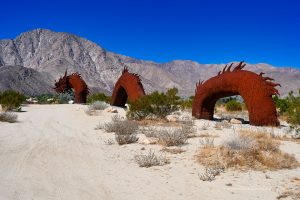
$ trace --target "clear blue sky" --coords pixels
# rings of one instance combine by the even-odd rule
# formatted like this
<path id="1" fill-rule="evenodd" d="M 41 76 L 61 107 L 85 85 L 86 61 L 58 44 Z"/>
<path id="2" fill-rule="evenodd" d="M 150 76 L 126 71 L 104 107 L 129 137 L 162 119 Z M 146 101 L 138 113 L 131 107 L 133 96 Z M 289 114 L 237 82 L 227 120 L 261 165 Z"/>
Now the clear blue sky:
<path id="1" fill-rule="evenodd" d="M 201 63 L 223 63 L 244 60 L 250 63 L 264 62 L 277 66 L 288 66 L 300 68 L 300 3 L 296 0 L 186 0 L 104 0 L 94 1 L 86 0 L 82 1 L 44 0 L 35 1 L 29 0 L 20 1 L 8 0 L 2 0 L 0 12 L 0 38 L 14 38 L 22 32 L 38 28 L 45 28 L 56 31 L 73 33 L 93 41 L 111 51 L 140 59 L 164 62 L 180 59 L 197 61 Z"/>

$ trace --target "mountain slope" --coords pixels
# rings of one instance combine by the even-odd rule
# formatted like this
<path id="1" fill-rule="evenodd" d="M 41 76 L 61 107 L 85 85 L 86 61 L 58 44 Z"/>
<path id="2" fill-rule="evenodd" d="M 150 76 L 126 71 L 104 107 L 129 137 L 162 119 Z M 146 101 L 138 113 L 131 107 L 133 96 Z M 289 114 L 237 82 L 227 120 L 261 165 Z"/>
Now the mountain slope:
<path id="1" fill-rule="evenodd" d="M 225 65 L 209 64 L 201 64 L 191 61 L 174 61 L 167 63 L 158 63 L 147 61 L 139 60 L 107 51 L 98 45 L 90 41 L 72 34 L 58 32 L 42 29 L 37 29 L 22 34 L 15 39 L 5 40 L 0 40 L 0 66 L 22 66 L 36 71 L 44 75 L 47 75 L 47 79 L 43 80 L 44 83 L 40 83 L 40 90 L 52 92 L 51 87 L 54 83 L 54 80 L 59 78 L 67 68 L 70 73 L 78 71 L 93 91 L 99 91 L 107 93 L 111 93 L 115 83 L 121 73 L 123 67 L 120 63 L 124 63 L 129 66 L 130 71 L 140 74 L 147 93 L 156 90 L 165 90 L 171 87 L 177 87 L 181 95 L 186 96 L 193 95 L 196 81 L 205 80 L 215 75 Z M 245 69 L 256 72 L 266 72 L 266 75 L 272 77 L 283 86 L 280 90 L 281 94 L 285 94 L 291 90 L 297 90 L 300 86 L 300 70 L 288 68 L 277 68 L 264 64 L 248 65 Z M 0 90 L 6 89 L 6 80 L 0 78 Z M 25 91 L 24 86 L 21 84 L 15 87 Z"/>

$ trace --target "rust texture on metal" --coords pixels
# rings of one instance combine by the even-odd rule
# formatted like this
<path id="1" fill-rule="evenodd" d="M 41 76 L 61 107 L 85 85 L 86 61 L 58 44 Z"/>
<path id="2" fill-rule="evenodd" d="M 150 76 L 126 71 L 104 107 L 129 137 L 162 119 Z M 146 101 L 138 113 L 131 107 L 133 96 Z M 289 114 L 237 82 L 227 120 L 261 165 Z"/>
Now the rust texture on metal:
<path id="1" fill-rule="evenodd" d="M 199 119 L 206 119 L 213 120 L 214 108 L 217 100 L 221 98 L 235 95 L 239 95 L 243 97 L 245 103 L 249 113 L 249 121 L 251 125 L 262 126 L 278 126 L 279 122 L 277 118 L 277 114 L 275 105 L 272 99 L 272 95 L 279 95 L 278 91 L 275 87 L 281 85 L 273 82 L 272 78 L 262 76 L 264 73 L 257 74 L 243 69 L 246 64 L 241 62 L 231 70 L 233 63 L 228 66 L 226 65 L 223 70 L 219 72 L 217 76 L 211 78 L 204 82 L 199 81 L 196 85 L 195 98 L 193 102 L 192 113 L 193 116 Z"/>
<path id="2" fill-rule="evenodd" d="M 67 71 L 66 69 L 64 76 L 60 78 L 58 82 L 55 81 L 55 86 L 54 88 L 57 93 L 64 93 L 71 90 L 72 89 L 74 90 L 75 100 L 74 102 L 77 103 L 86 103 L 87 96 L 89 92 L 89 89 L 87 85 L 78 72 L 74 73 L 70 74 L 72 75 L 67 75 Z"/>
<path id="3" fill-rule="evenodd" d="M 134 73 L 129 72 L 127 67 L 125 66 L 122 72 L 122 74 L 116 83 L 114 89 L 112 96 L 111 105 L 116 106 L 125 106 L 128 97 L 129 101 L 134 101 L 141 97 L 145 95 L 145 92 L 139 75 Z"/>

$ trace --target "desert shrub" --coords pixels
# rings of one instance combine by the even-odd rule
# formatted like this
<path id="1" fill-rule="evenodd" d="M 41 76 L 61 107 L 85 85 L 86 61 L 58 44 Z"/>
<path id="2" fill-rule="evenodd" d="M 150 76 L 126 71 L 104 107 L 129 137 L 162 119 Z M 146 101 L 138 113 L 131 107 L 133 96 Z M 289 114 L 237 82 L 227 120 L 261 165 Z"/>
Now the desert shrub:
<path id="1" fill-rule="evenodd" d="M 138 124 L 134 121 L 126 120 L 128 119 L 124 120 L 118 115 L 116 115 L 112 117 L 112 122 L 106 123 L 101 127 L 99 126 L 95 128 L 99 128 L 98 129 L 102 128 L 108 132 L 115 132 L 115 138 L 119 145 L 134 143 L 138 140 L 137 136 L 137 132 L 139 128 Z"/>
<path id="2" fill-rule="evenodd" d="M 154 92 L 152 94 L 146 95 L 133 102 L 129 102 L 129 111 L 127 114 L 128 118 L 133 119 L 140 120 L 144 119 L 148 117 L 163 118 L 170 114 L 171 113 L 177 110 L 179 110 L 180 98 L 177 94 L 178 90 L 175 88 L 171 88 L 173 89 L 169 89 L 166 93 Z"/>
<path id="3" fill-rule="evenodd" d="M 107 132 L 116 132 L 117 130 L 121 125 L 120 125 L 124 119 L 119 115 L 115 115 L 111 117 L 111 120 L 113 121 L 106 123 L 105 123 L 102 125 L 97 126 L 100 128 L 98 129 L 103 129 Z"/>
<path id="4" fill-rule="evenodd" d="M 109 104 L 106 103 L 101 101 L 95 101 L 89 105 L 85 111 L 86 114 L 91 115 L 97 110 L 103 110 L 109 107 Z"/>
<path id="5" fill-rule="evenodd" d="M 55 103 L 63 104 L 67 104 L 70 101 L 75 99 L 74 94 L 75 93 L 71 90 L 68 91 L 64 93 L 59 93 L 59 94 L 55 96 L 55 101 L 56 101 Z"/>
<path id="6" fill-rule="evenodd" d="M 155 151 L 149 150 L 148 154 L 144 154 L 136 155 L 134 158 L 137 164 L 141 167 L 146 167 L 146 168 L 154 166 L 161 166 L 169 163 L 168 159 L 165 156 L 161 155 L 157 156 L 154 152 Z"/>
<path id="7" fill-rule="evenodd" d="M 221 164 L 218 162 L 216 162 L 215 165 L 210 166 L 205 168 L 205 172 L 201 174 L 198 174 L 198 177 L 201 179 L 199 180 L 206 181 L 211 181 L 215 180 L 215 176 L 216 176 L 225 171 L 225 167 Z"/>
<path id="8" fill-rule="evenodd" d="M 102 101 L 108 103 L 110 102 L 111 98 L 110 96 L 107 96 L 103 93 L 97 93 L 95 94 L 89 95 L 87 98 L 87 103 L 91 103 L 97 101 Z"/>
<path id="9" fill-rule="evenodd" d="M 279 142 L 270 136 L 269 134 L 249 131 L 242 131 L 238 137 L 234 137 L 230 139 L 230 142 L 225 142 L 219 146 L 212 146 L 206 145 L 201 148 L 197 156 L 199 162 L 207 167 L 213 166 L 216 162 L 220 162 L 227 168 L 231 168 L 252 169 L 259 170 L 269 169 L 271 170 L 297 168 L 300 165 L 293 155 L 290 155 L 281 151 L 279 148 Z M 250 145 L 246 143 L 249 141 Z"/>
<path id="10" fill-rule="evenodd" d="M 286 112 L 287 112 L 288 108 L 289 110 L 290 104 L 290 103 L 288 99 L 287 98 L 281 99 L 277 96 L 275 96 L 274 95 L 273 100 L 275 104 L 277 109 L 278 108 L 279 109 L 279 113 L 282 114 Z"/>
<path id="11" fill-rule="evenodd" d="M 42 94 L 37 96 L 36 97 L 36 98 L 39 104 L 51 104 L 56 102 L 57 100 L 58 102 L 57 95 L 49 94 Z"/>
<path id="12" fill-rule="evenodd" d="M 228 101 L 225 105 L 226 110 L 229 111 L 240 111 L 242 110 L 242 106 L 241 103 L 238 102 L 234 100 L 229 100 L 231 101 Z"/>
<path id="13" fill-rule="evenodd" d="M 288 122 L 295 126 L 300 126 L 300 89 L 299 92 L 297 96 L 296 96 L 291 92 L 287 98 L 290 104 L 288 110 L 287 108 L 287 112 Z"/>
<path id="14" fill-rule="evenodd" d="M 234 135 L 228 139 L 224 141 L 223 145 L 228 148 L 232 150 L 238 151 L 243 150 L 248 150 L 254 147 L 255 143 L 256 145 L 254 138 L 249 136 L 237 134 Z"/>
<path id="15" fill-rule="evenodd" d="M 180 105 L 182 109 L 191 109 L 192 108 L 192 104 L 195 97 L 196 96 L 191 96 L 187 99 L 183 99 L 180 101 Z"/>
<path id="16" fill-rule="evenodd" d="M 178 146 L 186 143 L 186 142 L 188 138 L 189 133 L 187 132 L 185 132 L 184 128 L 180 127 L 182 128 L 176 129 L 160 129 L 156 135 L 156 136 L 159 140 L 158 142 L 163 145 L 168 146 Z"/>
<path id="17" fill-rule="evenodd" d="M 0 121 L 2 122 L 6 122 L 13 123 L 17 121 L 17 115 L 13 113 L 9 112 L 0 112 Z"/>
<path id="18" fill-rule="evenodd" d="M 9 110 L 18 109 L 21 105 L 26 99 L 26 97 L 22 94 L 16 91 L 10 90 L 8 90 L 1 93 L 0 94 L 0 103 L 2 106 L 4 110 Z"/>

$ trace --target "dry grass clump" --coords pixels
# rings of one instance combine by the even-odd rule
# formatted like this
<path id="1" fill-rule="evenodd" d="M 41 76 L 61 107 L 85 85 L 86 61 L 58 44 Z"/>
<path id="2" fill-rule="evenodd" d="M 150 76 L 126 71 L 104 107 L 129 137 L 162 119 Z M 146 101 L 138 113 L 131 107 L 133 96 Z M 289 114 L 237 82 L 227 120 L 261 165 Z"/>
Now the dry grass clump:
<path id="1" fill-rule="evenodd" d="M 265 170 L 263 169 L 275 170 L 287 168 L 287 169 L 294 168 L 299 166 L 298 162 L 293 155 L 290 155 L 281 151 L 279 147 L 280 142 L 272 138 L 268 135 L 260 132 L 242 131 L 241 133 L 233 137 L 226 141 L 221 145 L 217 147 L 213 145 L 203 145 L 203 146 L 198 153 L 197 158 L 198 162 L 208 167 L 212 166 L 218 161 L 222 163 L 226 168 L 252 169 L 259 170 Z"/>
<path id="2" fill-rule="evenodd" d="M 146 135 L 145 136 L 158 139 L 157 143 L 162 145 L 165 146 L 177 146 L 185 144 L 187 140 L 191 135 L 192 133 L 193 135 L 195 130 L 194 127 L 194 121 L 186 120 L 188 121 L 181 121 L 180 124 L 179 128 L 177 127 L 165 128 L 167 127 L 162 128 L 158 128 L 153 126 L 143 127 L 141 130 L 141 132 Z"/>
<path id="3" fill-rule="evenodd" d="M 160 129 L 156 135 L 156 136 L 159 140 L 158 143 L 163 145 L 166 146 L 177 146 L 185 144 L 188 138 L 189 133 L 187 131 L 186 133 L 184 128 L 180 128 L 178 129 Z"/>
<path id="4" fill-rule="evenodd" d="M 134 121 L 132 121 L 125 119 L 125 120 L 118 115 L 116 115 L 112 117 L 112 122 L 106 123 L 103 125 L 99 124 L 95 129 L 103 129 L 108 132 L 115 132 L 115 138 L 119 145 L 134 143 L 138 140 L 137 136 L 137 132 L 139 128 L 138 124 Z"/>
<path id="5" fill-rule="evenodd" d="M 0 112 L 0 121 L 2 122 L 6 122 L 13 123 L 17 122 L 17 115 L 13 113 L 9 112 Z"/>
<path id="6" fill-rule="evenodd" d="M 138 126 L 134 121 L 125 120 L 117 123 L 117 128 L 115 131 L 115 138 L 119 145 L 128 144 L 137 142 L 138 139 L 136 135 L 137 134 Z"/>
<path id="7" fill-rule="evenodd" d="M 150 151 L 146 154 L 144 154 L 136 155 L 134 158 L 137 164 L 141 167 L 146 167 L 146 168 L 154 166 L 161 166 L 169 163 L 169 161 L 165 156 L 161 155 L 156 155 L 152 150 L 148 150 Z"/>
<path id="8" fill-rule="evenodd" d="M 199 180 L 206 181 L 211 181 L 215 180 L 215 176 L 220 175 L 220 173 L 224 172 L 225 168 L 225 167 L 218 162 L 216 163 L 215 164 L 215 165 L 208 167 L 205 168 L 205 172 L 201 174 L 198 174 L 198 177 L 201 179 Z"/>

